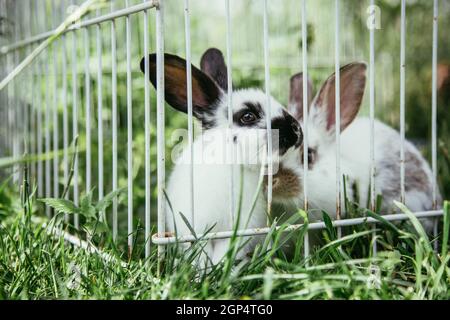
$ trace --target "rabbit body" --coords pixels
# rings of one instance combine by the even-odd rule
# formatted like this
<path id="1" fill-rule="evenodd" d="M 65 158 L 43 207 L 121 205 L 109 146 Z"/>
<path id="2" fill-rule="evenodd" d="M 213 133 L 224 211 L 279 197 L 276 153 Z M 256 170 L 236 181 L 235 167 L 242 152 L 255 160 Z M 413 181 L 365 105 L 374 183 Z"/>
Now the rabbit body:
<path id="1" fill-rule="evenodd" d="M 236 227 L 234 223 L 238 222 L 238 229 L 265 227 L 267 220 L 266 210 L 267 206 L 267 201 L 262 188 L 262 165 L 266 158 L 266 129 L 251 131 L 247 129 L 235 128 L 228 132 L 235 138 L 231 146 L 233 150 L 228 149 L 227 140 L 223 135 L 227 127 L 227 121 L 216 121 L 217 127 L 211 128 L 203 132 L 193 143 L 193 178 L 194 214 L 191 213 L 191 195 L 188 189 L 190 185 L 190 161 L 179 161 L 175 166 L 169 179 L 167 195 L 171 204 L 165 209 L 169 216 L 167 223 L 169 232 L 175 232 L 179 235 L 190 235 L 191 232 L 179 212 L 183 214 L 198 234 L 206 232 L 229 231 Z M 217 264 L 224 256 L 228 249 L 229 239 L 210 240 L 204 248 L 205 254 L 199 262 L 204 264 L 206 259 L 211 259 L 211 264 Z M 263 92 L 256 90 L 240 90 L 232 94 L 237 109 L 247 100 L 264 106 L 266 97 Z M 253 236 L 249 239 L 242 238 L 240 242 L 247 241 L 244 247 L 238 252 L 237 259 L 244 259 L 254 249 L 255 245 L 263 240 L 265 236 Z M 291 141 L 292 145 L 277 159 L 286 167 L 293 166 L 298 167 L 297 163 L 287 161 L 283 164 L 283 159 L 292 159 L 292 155 L 297 154 L 299 145 L 297 141 Z M 285 112 L 283 107 L 274 100 L 271 100 L 272 116 L 275 120 L 286 117 L 287 122 L 296 120 Z M 230 207 L 230 174 L 234 176 L 234 200 L 233 209 L 235 207 L 234 222 L 231 218 Z M 231 154 L 235 154 L 234 169 L 223 160 L 231 160 L 223 157 Z M 189 159 L 190 151 L 187 147 L 182 152 L 179 159 Z M 247 147 L 257 146 L 251 152 Z"/>
<path id="2" fill-rule="evenodd" d="M 203 130 L 193 143 L 193 163 L 191 164 L 190 148 L 183 149 L 178 156 L 172 156 L 175 165 L 168 181 L 166 211 L 167 231 L 180 236 L 192 235 L 191 226 L 197 234 L 221 231 L 232 231 L 236 226 L 240 229 L 262 227 L 266 227 L 266 201 L 261 187 L 267 160 L 267 125 L 269 121 L 274 132 L 272 137 L 273 149 L 273 161 L 277 164 L 297 153 L 302 141 L 302 134 L 300 124 L 280 103 L 260 90 L 254 89 L 234 90 L 228 94 L 227 69 L 222 54 L 218 49 L 209 49 L 202 57 L 200 70 L 192 65 L 192 114 L 201 122 Z M 187 95 L 186 60 L 166 53 L 164 58 L 165 86 L 165 100 L 174 108 L 182 112 L 188 112 L 189 99 Z M 200 267 L 216 264 L 223 258 L 228 250 L 229 239 L 218 239 L 207 242 L 197 262 Z M 243 259 L 265 236 L 253 236 L 244 244 L 248 239 L 240 238 L 238 244 L 243 246 L 238 253 L 237 259 Z M 156 55 L 152 54 L 148 61 L 150 80 L 156 89 Z M 233 220 L 231 215 L 230 174 L 234 176 L 234 187 Z M 232 105 L 232 126 L 229 121 L 228 95 L 231 94 Z M 191 165 L 193 168 L 193 203 L 191 196 Z M 141 60 L 141 69 L 145 71 L 145 59 Z"/>
<path id="3" fill-rule="evenodd" d="M 371 160 L 370 155 L 370 118 L 361 117 L 354 120 L 341 134 L 340 155 L 340 167 L 341 175 L 347 177 L 345 182 L 347 198 L 358 203 L 362 208 L 367 206 L 369 198 Z M 375 194 L 382 195 L 382 205 L 381 210 L 384 214 L 398 212 L 392 201 L 400 199 L 400 134 L 394 129 L 375 119 L 374 124 L 374 136 Z M 317 160 L 307 174 L 308 183 L 308 200 L 311 208 L 324 210 L 335 218 L 336 214 L 336 146 L 334 142 L 324 140 L 322 135 L 313 128 L 310 128 L 311 145 L 321 145 L 317 150 Z M 408 141 L 404 141 L 405 161 L 405 204 L 410 210 L 418 212 L 433 209 L 432 192 L 432 173 L 428 164 L 414 145 Z M 321 219 L 321 211 L 311 210 L 311 219 Z M 429 232 L 432 226 L 431 222 L 427 220 L 424 225 Z M 344 199 L 342 191 L 341 202 L 341 208 L 344 208 Z M 303 202 L 302 193 L 297 200 L 299 204 Z M 344 186 L 343 178 L 340 186 Z"/>
<path id="4" fill-rule="evenodd" d="M 239 195 L 239 185 L 242 171 L 243 176 L 241 213 L 238 225 L 239 229 L 261 227 L 266 225 L 266 201 L 262 193 L 257 190 L 260 170 L 256 167 L 245 167 L 241 172 L 236 165 L 233 171 L 230 164 L 209 164 L 199 163 L 195 158 L 193 168 L 193 184 L 194 216 L 190 213 L 191 195 L 187 188 L 190 184 L 190 173 L 191 167 L 189 163 L 181 163 L 175 166 L 169 179 L 167 192 L 171 207 L 166 209 L 168 230 L 172 232 L 176 231 L 178 235 L 190 235 L 191 232 L 179 213 L 183 213 L 198 235 L 208 231 L 212 232 L 233 230 L 233 223 L 230 210 L 230 177 L 233 172 L 234 178 L 234 209 L 238 206 L 237 202 Z M 213 264 L 218 263 L 228 250 L 229 239 L 209 240 L 204 249 Z M 242 257 L 254 248 L 260 237 L 253 237 L 243 250 L 239 251 L 238 259 Z M 193 147 L 195 157 L 202 156 L 203 146 L 203 136 L 195 141 Z M 226 146 L 217 145 L 217 142 L 213 142 L 214 148 L 221 149 Z M 185 149 L 182 156 L 186 156 L 190 154 L 189 150 Z M 257 198 L 252 212 L 253 197 Z M 202 263 L 208 258 L 204 255 Z M 207 132 L 206 137 L 211 133 Z"/>
<path id="5" fill-rule="evenodd" d="M 303 111 L 303 85 L 307 85 L 308 99 L 308 154 L 307 189 L 311 220 L 321 220 L 323 210 L 336 219 L 336 149 L 335 126 L 335 74 L 329 77 L 312 100 L 312 82 L 304 80 L 301 73 L 291 77 L 290 110 L 304 126 Z M 367 208 L 370 200 L 371 154 L 371 126 L 370 119 L 365 117 L 356 118 L 363 96 L 366 78 L 365 74 L 366 66 L 362 63 L 352 63 L 341 68 L 340 112 L 341 116 L 340 157 L 341 190 L 340 207 L 344 211 L 344 175 L 347 199 Z M 401 138 L 399 132 L 378 120 L 374 120 L 374 165 L 375 171 L 374 180 L 375 194 L 382 197 L 381 213 L 386 214 L 399 212 L 392 201 L 401 199 L 400 164 Z M 433 186 L 433 177 L 428 163 L 412 143 L 404 140 L 405 166 L 405 204 L 411 210 L 416 212 L 434 209 L 432 192 Z M 288 180 L 281 170 L 275 178 L 274 191 L 274 199 L 284 204 L 302 207 L 304 202 L 303 187 L 303 156 L 300 152 L 297 156 L 298 168 L 290 174 Z M 430 218 L 421 220 L 427 232 L 431 231 L 433 222 Z M 296 198 L 282 195 L 289 189 L 301 190 Z M 437 190 L 437 202 L 440 202 L 439 190 Z M 297 180 L 293 179 L 293 175 L 298 176 Z"/>

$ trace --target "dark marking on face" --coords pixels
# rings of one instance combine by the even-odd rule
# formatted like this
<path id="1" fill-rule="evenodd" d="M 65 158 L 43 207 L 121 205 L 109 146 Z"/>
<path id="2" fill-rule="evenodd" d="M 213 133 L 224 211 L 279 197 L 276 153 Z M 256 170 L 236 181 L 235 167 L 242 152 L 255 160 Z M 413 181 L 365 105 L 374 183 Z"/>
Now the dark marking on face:
<path id="1" fill-rule="evenodd" d="M 261 106 L 258 102 L 244 102 L 244 107 L 240 110 L 234 113 L 233 117 L 233 121 L 237 126 L 252 127 L 256 127 L 258 123 L 264 116 L 264 112 Z"/>
<path id="2" fill-rule="evenodd" d="M 271 126 L 272 130 L 278 130 L 278 142 L 279 152 L 282 156 L 288 149 L 294 146 L 299 147 L 303 141 L 303 135 L 301 130 L 300 125 L 297 120 L 288 113 L 283 110 L 283 115 L 278 117 L 273 118 L 271 122 Z"/>
<path id="3" fill-rule="evenodd" d="M 233 136 L 233 142 L 236 143 L 237 143 L 237 136 L 235 136 L 237 135 Z"/>
<path id="4" fill-rule="evenodd" d="M 249 110 L 256 114 L 259 118 L 262 118 L 264 116 L 264 112 L 260 104 L 261 103 L 255 102 L 245 102 L 244 104 L 248 109 Z"/>

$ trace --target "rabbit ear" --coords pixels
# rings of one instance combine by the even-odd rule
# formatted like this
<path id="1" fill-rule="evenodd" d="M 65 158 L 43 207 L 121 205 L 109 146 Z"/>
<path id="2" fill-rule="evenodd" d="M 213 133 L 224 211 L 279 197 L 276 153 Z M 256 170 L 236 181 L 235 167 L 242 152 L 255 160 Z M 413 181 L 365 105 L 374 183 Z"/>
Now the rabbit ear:
<path id="1" fill-rule="evenodd" d="M 305 80 L 302 73 L 299 73 L 291 77 L 290 81 L 289 104 L 289 110 L 294 116 L 298 121 L 303 119 L 303 87 Z M 308 107 L 309 109 L 312 99 L 312 83 L 308 77 L 307 82 L 307 91 Z"/>
<path id="2" fill-rule="evenodd" d="M 227 71 L 227 67 L 225 63 L 224 57 L 222 53 L 219 49 L 214 48 L 210 48 L 202 56 L 200 64 L 201 70 L 211 77 L 225 92 L 228 88 Z"/>
<path id="3" fill-rule="evenodd" d="M 164 54 L 164 61 L 165 91 L 165 98 L 168 104 L 180 111 L 187 113 L 187 83 L 186 60 L 174 55 L 168 54 Z M 210 77 L 192 65 L 192 95 L 193 113 L 198 119 L 203 120 L 205 114 L 211 114 L 211 108 L 215 108 L 215 103 L 219 98 L 221 93 L 219 88 Z M 156 71 L 156 54 L 149 54 L 149 74 L 150 80 L 154 87 L 157 88 Z M 145 58 L 142 58 L 140 65 L 142 72 L 145 72 Z"/>
<path id="4" fill-rule="evenodd" d="M 340 109 L 341 131 L 343 131 L 355 118 L 360 108 L 364 92 L 366 80 L 366 70 L 367 68 L 365 63 L 351 63 L 340 68 Z M 314 107 L 318 109 L 318 114 L 325 114 L 326 130 L 334 132 L 335 122 L 335 74 L 332 74 L 325 82 L 315 98 L 313 103 Z"/>

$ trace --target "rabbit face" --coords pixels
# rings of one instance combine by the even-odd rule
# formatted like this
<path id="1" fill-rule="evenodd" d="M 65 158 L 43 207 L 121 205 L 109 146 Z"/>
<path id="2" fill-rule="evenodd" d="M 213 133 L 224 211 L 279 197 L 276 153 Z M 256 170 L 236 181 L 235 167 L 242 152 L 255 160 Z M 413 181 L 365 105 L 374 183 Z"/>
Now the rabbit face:
<path id="1" fill-rule="evenodd" d="M 265 158 L 267 139 L 267 119 L 269 112 L 269 108 L 266 95 L 263 91 L 255 89 L 244 89 L 236 90 L 231 93 L 233 123 L 230 130 L 228 118 L 227 68 L 224 61 L 222 53 L 216 49 L 208 49 L 202 57 L 201 62 L 201 70 L 191 65 L 192 79 L 192 99 L 193 115 L 201 122 L 204 132 L 203 136 L 209 137 L 227 131 L 232 137 L 233 144 L 238 151 L 237 158 L 245 163 L 253 163 L 256 158 L 260 159 Z M 298 148 L 302 142 L 302 132 L 299 122 L 278 102 L 270 96 L 270 119 L 272 131 L 273 152 L 277 156 L 283 156 L 290 148 Z M 165 54 L 164 58 L 165 82 L 165 99 L 173 108 L 186 113 L 188 109 L 186 67 L 186 60 L 174 55 Z M 156 89 L 156 55 L 152 53 L 149 57 L 149 71 L 150 80 Z M 145 71 L 145 59 L 141 60 L 141 70 Z M 224 139 L 213 139 L 215 144 Z"/>
<path id="2" fill-rule="evenodd" d="M 233 136 L 233 141 L 236 145 L 238 150 L 243 150 L 250 151 L 247 156 L 252 157 L 258 152 L 257 148 L 265 153 L 266 149 L 267 135 L 267 120 L 269 109 L 265 93 L 260 90 L 254 89 L 242 89 L 232 92 L 233 116 L 233 124 L 231 132 Z M 287 112 L 283 106 L 272 97 L 270 97 L 270 111 L 272 135 L 272 145 L 275 156 L 283 156 L 291 147 L 298 148 L 302 142 L 302 133 L 299 122 L 291 115 Z M 228 111 L 227 102 L 220 104 L 217 108 L 215 120 L 217 121 L 215 129 L 226 129 L 228 126 Z M 224 94 L 224 100 L 226 100 L 226 94 Z"/>

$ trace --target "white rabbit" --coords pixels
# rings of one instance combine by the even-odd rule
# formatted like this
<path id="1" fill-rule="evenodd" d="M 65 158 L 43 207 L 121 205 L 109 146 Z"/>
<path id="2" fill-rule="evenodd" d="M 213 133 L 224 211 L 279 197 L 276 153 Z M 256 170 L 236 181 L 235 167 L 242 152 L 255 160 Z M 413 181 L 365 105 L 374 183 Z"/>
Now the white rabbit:
<path id="1" fill-rule="evenodd" d="M 193 114 L 202 124 L 202 134 L 195 139 L 193 145 L 194 162 L 193 169 L 194 221 L 192 221 L 190 191 L 190 151 L 187 147 L 175 161 L 175 165 L 168 181 L 167 194 L 171 206 L 166 206 L 166 214 L 167 228 L 169 232 L 177 231 L 178 236 L 192 235 L 182 218 L 180 211 L 193 226 L 196 233 L 200 234 L 212 227 L 212 232 L 233 230 L 233 225 L 230 216 L 230 159 L 224 160 L 223 156 L 237 155 L 233 162 L 242 164 L 243 184 L 239 228 L 253 228 L 266 226 L 266 201 L 262 189 L 258 190 L 262 162 L 255 159 L 265 160 L 267 147 L 267 137 L 266 126 L 268 107 L 265 93 L 256 89 L 247 89 L 232 91 L 233 124 L 231 132 L 233 153 L 229 152 L 226 134 L 228 126 L 227 87 L 227 69 L 221 52 L 216 49 L 209 49 L 203 56 L 201 62 L 202 71 L 192 65 L 192 92 Z M 281 160 L 290 153 L 297 154 L 302 141 L 302 134 L 299 122 L 285 110 L 281 104 L 271 97 L 270 105 L 271 123 L 274 133 L 274 161 Z M 174 55 L 165 54 L 165 101 L 179 111 L 187 112 L 186 75 L 186 61 Z M 218 263 L 228 250 L 229 239 L 210 240 L 204 248 L 209 260 L 203 255 L 199 262 L 202 266 L 206 262 Z M 254 235 L 238 254 L 238 259 L 246 256 L 263 237 Z M 235 200 L 234 207 L 237 208 L 240 192 L 240 166 L 236 165 L 234 170 Z M 149 74 L 151 82 L 156 87 L 156 57 L 153 53 L 149 58 Z M 144 70 L 144 60 L 141 60 L 141 69 Z"/>
<path id="2" fill-rule="evenodd" d="M 366 207 L 369 195 L 371 162 L 370 155 L 370 119 L 363 117 L 355 118 L 360 108 L 366 81 L 366 65 L 362 63 L 352 63 L 340 68 L 340 78 L 341 148 L 340 152 L 341 174 L 346 176 L 347 195 L 350 200 L 359 202 L 359 206 Z M 312 100 L 312 84 L 308 79 L 308 150 L 309 168 L 307 174 L 309 208 L 324 210 L 335 219 L 336 213 L 336 166 L 335 113 L 335 75 L 333 74 L 326 81 Z M 375 166 L 375 192 L 382 196 L 382 214 L 397 212 L 392 200 L 400 200 L 400 134 L 394 129 L 375 119 L 374 132 Z M 412 143 L 405 141 L 405 204 L 411 211 L 424 211 L 433 209 L 432 192 L 432 173 L 427 162 Z M 302 181 L 303 163 L 303 155 L 297 154 L 299 166 L 295 171 L 287 172 L 280 170 L 274 178 L 274 199 L 284 203 L 295 198 L 294 204 L 301 208 L 303 201 Z M 289 111 L 303 124 L 303 89 L 304 81 L 302 72 L 291 77 Z M 321 210 L 312 210 L 310 216 L 311 220 L 320 220 L 322 215 Z M 421 219 L 425 229 L 430 233 L 432 226 L 432 219 Z M 344 208 L 344 198 L 342 194 L 341 199 L 341 208 Z"/>

